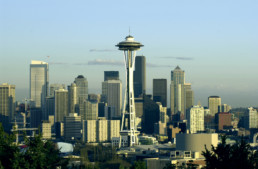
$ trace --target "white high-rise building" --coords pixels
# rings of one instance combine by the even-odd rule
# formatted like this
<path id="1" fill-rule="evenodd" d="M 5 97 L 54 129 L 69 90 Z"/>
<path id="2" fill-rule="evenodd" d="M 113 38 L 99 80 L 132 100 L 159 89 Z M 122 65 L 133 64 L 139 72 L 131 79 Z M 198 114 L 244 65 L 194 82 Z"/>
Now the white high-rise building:
<path id="1" fill-rule="evenodd" d="M 30 66 L 30 96 L 31 102 L 30 106 L 33 108 L 40 108 L 38 107 L 44 108 L 45 104 L 45 99 L 49 94 L 49 68 L 48 63 L 41 61 L 36 61 L 32 60 Z"/>
<path id="2" fill-rule="evenodd" d="M 119 137 L 120 135 L 120 120 L 83 120 L 83 141 L 87 143 L 92 143 L 99 142 L 97 143 L 104 142 L 111 142 L 112 138 Z"/>
<path id="3" fill-rule="evenodd" d="M 245 121 L 244 119 L 245 123 L 245 128 L 249 129 L 254 128 L 258 128 L 258 114 L 257 110 L 252 107 L 248 108 L 248 110 L 245 116 Z"/>
<path id="4" fill-rule="evenodd" d="M 188 111 L 187 112 L 187 127 L 191 134 L 192 133 L 196 133 L 200 131 L 204 131 L 204 108 L 199 105 L 195 106 L 194 106 Z"/>
<path id="5" fill-rule="evenodd" d="M 121 117 L 122 99 L 122 84 L 120 80 L 108 80 L 103 82 L 102 83 L 102 95 L 104 99 L 104 101 L 109 105 L 107 106 L 111 106 L 115 108 L 115 116 L 117 117 Z"/>
<path id="6" fill-rule="evenodd" d="M 51 97 L 55 96 L 54 95 L 55 90 L 64 89 L 66 88 L 65 84 L 50 84 L 50 92 L 49 96 Z"/>

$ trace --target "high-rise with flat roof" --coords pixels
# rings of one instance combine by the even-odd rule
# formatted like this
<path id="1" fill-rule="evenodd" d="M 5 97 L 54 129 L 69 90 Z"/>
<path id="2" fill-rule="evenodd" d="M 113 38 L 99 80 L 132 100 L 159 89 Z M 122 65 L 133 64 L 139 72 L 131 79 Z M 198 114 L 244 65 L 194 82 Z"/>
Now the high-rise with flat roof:
<path id="1" fill-rule="evenodd" d="M 55 122 L 64 122 L 64 117 L 68 115 L 68 90 L 60 89 L 55 91 Z"/>
<path id="2" fill-rule="evenodd" d="M 109 105 L 107 106 L 111 106 L 115 108 L 115 116 L 117 117 L 121 117 L 122 99 L 122 84 L 120 80 L 109 80 L 102 82 L 102 97 L 104 98 L 104 102 L 105 102 Z"/>
<path id="3" fill-rule="evenodd" d="M 196 133 L 202 131 L 204 131 L 204 108 L 199 105 L 195 105 L 197 106 L 193 106 L 190 110 L 188 110 L 186 114 L 187 116 L 186 115 L 187 121 L 187 128 L 189 129 L 190 133 Z"/>
<path id="4" fill-rule="evenodd" d="M 77 116 L 79 115 L 76 113 L 69 113 L 69 115 L 64 117 L 64 135 L 65 139 L 70 140 L 80 139 L 82 137 L 81 128 L 82 130 L 81 116 Z"/>
<path id="5" fill-rule="evenodd" d="M 146 60 L 145 56 L 136 56 L 135 60 L 135 64 L 134 79 L 134 95 L 135 97 L 139 97 L 141 94 L 145 94 L 146 92 Z"/>
<path id="6" fill-rule="evenodd" d="M 219 112 L 219 108 L 221 105 L 221 98 L 218 96 L 210 96 L 208 99 L 208 103 L 210 111 L 210 113 L 214 118 L 215 114 Z"/>
<path id="7" fill-rule="evenodd" d="M 104 71 L 104 81 L 111 80 L 119 80 L 119 71 Z"/>
<path id="8" fill-rule="evenodd" d="M 49 94 L 49 70 L 48 63 L 42 61 L 38 61 L 32 60 L 30 66 L 30 96 L 31 102 L 30 106 L 34 108 L 43 108 L 45 105 L 45 99 Z"/>
<path id="9" fill-rule="evenodd" d="M 153 101 L 157 102 L 161 102 L 163 107 L 167 107 L 167 79 L 153 79 Z"/>
<path id="10" fill-rule="evenodd" d="M 0 121 L 5 129 L 8 129 L 9 124 L 10 120 L 14 117 L 15 107 L 15 85 L 11 85 L 7 83 L 2 83 L 4 84 L 0 85 Z"/>

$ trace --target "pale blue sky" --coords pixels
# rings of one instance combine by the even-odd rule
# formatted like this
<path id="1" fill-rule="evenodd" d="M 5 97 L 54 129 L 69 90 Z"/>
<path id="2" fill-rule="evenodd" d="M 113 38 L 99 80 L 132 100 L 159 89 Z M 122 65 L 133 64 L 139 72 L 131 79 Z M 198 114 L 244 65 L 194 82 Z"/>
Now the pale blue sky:
<path id="1" fill-rule="evenodd" d="M 95 1 L 36 0 L 27 1 L 15 0 L 10 1 L 0 0 L 0 83 L 7 82 L 16 85 L 18 98 L 21 98 L 20 91 L 29 87 L 29 68 L 30 60 L 42 60 L 50 63 L 50 83 L 59 83 L 70 84 L 78 74 L 82 74 L 88 79 L 90 92 L 101 92 L 101 83 L 103 79 L 103 70 L 119 70 L 122 82 L 124 79 L 124 67 L 119 64 L 123 60 L 122 53 L 114 46 L 128 34 L 129 25 L 131 29 L 131 34 L 139 41 L 145 45 L 138 54 L 147 56 L 147 88 L 151 91 L 153 78 L 167 78 L 170 85 L 170 72 L 178 64 L 186 73 L 186 82 L 190 82 L 195 92 L 196 103 L 200 99 L 203 105 L 207 105 L 207 97 L 211 95 L 218 95 L 222 97 L 222 101 L 235 107 L 240 106 L 258 106 L 258 0 L 187 0 L 145 1 L 136 0 L 126 1 L 99 1 Z M 108 65 L 111 60 L 118 65 Z M 95 66 L 89 63 L 96 63 Z"/>

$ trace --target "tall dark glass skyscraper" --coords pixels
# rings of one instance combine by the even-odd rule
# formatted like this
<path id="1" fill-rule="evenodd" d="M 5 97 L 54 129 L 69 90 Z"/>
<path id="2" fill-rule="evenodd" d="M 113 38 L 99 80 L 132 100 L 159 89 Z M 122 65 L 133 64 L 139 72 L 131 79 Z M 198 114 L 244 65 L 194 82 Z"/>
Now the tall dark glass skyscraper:
<path id="1" fill-rule="evenodd" d="M 145 94 L 146 90 L 146 60 L 145 56 L 136 56 L 135 60 L 135 64 L 134 79 L 134 95 L 135 97 L 139 97 L 141 94 Z"/>
<path id="2" fill-rule="evenodd" d="M 167 107 L 167 79 L 153 79 L 153 100 L 156 102 L 161 102 L 163 107 Z"/>
<path id="3" fill-rule="evenodd" d="M 104 71 L 104 81 L 111 80 L 119 80 L 119 71 Z"/>

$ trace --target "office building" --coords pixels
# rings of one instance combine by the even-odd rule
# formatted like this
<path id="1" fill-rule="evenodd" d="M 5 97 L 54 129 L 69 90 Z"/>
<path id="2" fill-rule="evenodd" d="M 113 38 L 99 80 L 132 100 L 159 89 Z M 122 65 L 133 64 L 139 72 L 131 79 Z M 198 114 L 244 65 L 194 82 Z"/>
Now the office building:
<path id="1" fill-rule="evenodd" d="M 112 138 L 114 137 L 118 137 L 120 136 L 119 131 L 120 133 L 120 120 L 84 120 L 83 123 L 83 141 L 87 143 L 94 143 L 107 142 L 111 142 Z"/>
<path id="2" fill-rule="evenodd" d="M 231 110 L 231 106 L 230 106 L 226 104 L 221 104 L 219 107 L 219 112 L 229 112 Z"/>
<path id="3" fill-rule="evenodd" d="M 142 126 L 142 132 L 146 134 L 153 134 L 154 132 L 154 124 L 159 122 L 160 109 L 159 105 L 155 102 L 149 97 L 145 95 L 143 97 L 144 102 L 143 103 L 143 109 Z"/>
<path id="4" fill-rule="evenodd" d="M 66 140 L 75 140 L 75 139 L 77 140 L 81 139 L 82 135 L 81 131 L 82 127 L 81 120 L 81 116 L 77 116 L 79 115 L 76 113 L 69 113 L 69 116 L 65 116 L 64 119 L 64 136 Z"/>
<path id="5" fill-rule="evenodd" d="M 49 96 L 52 97 L 54 97 L 54 94 L 55 90 L 64 89 L 66 88 L 65 84 L 50 84 L 50 92 Z"/>
<path id="6" fill-rule="evenodd" d="M 79 115 L 84 111 L 83 108 L 84 108 L 83 103 L 84 105 L 84 101 L 88 99 L 88 82 L 86 78 L 82 75 L 80 75 L 76 78 L 75 79 L 74 83 L 76 84 L 77 88 L 77 101 L 79 109 L 77 112 L 79 113 Z"/>
<path id="7" fill-rule="evenodd" d="M 221 106 L 221 98 L 218 96 L 210 96 L 208 99 L 208 103 L 210 111 L 210 114 L 214 117 L 216 113 L 220 112 L 219 111 L 219 106 Z"/>
<path id="8" fill-rule="evenodd" d="M 41 125 L 40 130 L 41 128 L 42 139 L 51 139 L 51 123 L 48 121 L 41 121 L 43 122 L 39 125 Z"/>
<path id="9" fill-rule="evenodd" d="M 216 113 L 215 116 L 215 121 L 217 128 L 216 126 L 217 131 L 223 130 L 224 129 L 228 129 L 232 128 L 232 123 L 231 125 L 232 120 L 232 116 L 231 113 L 225 112 L 219 112 L 221 113 Z"/>
<path id="10" fill-rule="evenodd" d="M 185 83 L 185 72 L 178 66 L 172 71 L 171 72 L 171 79 L 170 90 L 170 94 L 171 118 L 173 121 L 172 116 L 176 115 L 179 116 L 177 120 L 184 119 L 185 119 L 186 104 L 185 91 L 184 87 Z"/>
<path id="11" fill-rule="evenodd" d="M 110 80 L 102 82 L 102 95 L 104 99 L 103 101 L 109 105 L 107 106 L 111 106 L 115 108 L 115 116 L 117 117 L 121 117 L 122 99 L 122 84 L 120 80 Z"/>
<path id="12" fill-rule="evenodd" d="M 135 97 L 139 97 L 141 95 L 146 93 L 146 60 L 145 56 L 136 56 L 135 59 L 135 63 L 134 80 L 134 95 Z"/>
<path id="13" fill-rule="evenodd" d="M 246 129 L 251 129 L 258 128 L 258 114 L 257 110 L 252 107 L 249 107 L 247 112 L 245 113 L 244 124 L 246 125 L 244 125 Z"/>
<path id="14" fill-rule="evenodd" d="M 77 98 L 78 100 L 77 93 L 78 95 L 77 91 L 77 87 L 75 83 L 73 83 L 69 86 L 68 87 L 68 112 L 71 113 L 75 113 L 76 108 L 78 103 L 78 102 Z"/>
<path id="15" fill-rule="evenodd" d="M 45 104 L 45 99 L 49 94 L 49 70 L 48 63 L 41 61 L 36 61 L 32 60 L 30 66 L 30 102 L 31 100 L 30 106 L 33 108 L 44 108 Z"/>
<path id="16" fill-rule="evenodd" d="M 64 117 L 68 115 L 68 90 L 60 89 L 58 90 L 56 90 L 54 96 L 55 94 L 55 122 L 62 122 L 64 121 Z"/>
<path id="17" fill-rule="evenodd" d="M 0 121 L 2 124 L 5 130 L 8 130 L 11 125 L 10 124 L 11 121 L 14 116 L 15 108 L 15 85 L 10 85 L 6 83 L 2 83 L 4 84 L 0 85 Z"/>
<path id="18" fill-rule="evenodd" d="M 53 96 L 49 96 L 51 97 L 46 97 L 46 101 L 45 112 L 46 120 L 50 120 L 47 118 L 51 115 L 54 115 L 55 111 L 55 97 Z"/>
<path id="19" fill-rule="evenodd" d="M 104 81 L 113 80 L 119 80 L 119 71 L 104 71 Z"/>
<path id="20" fill-rule="evenodd" d="M 159 121 L 161 121 L 161 122 L 166 124 L 168 122 L 167 119 L 167 107 L 163 107 L 161 103 L 159 102 L 155 103 L 158 104 L 160 113 L 159 116 Z"/>
<path id="21" fill-rule="evenodd" d="M 186 102 L 185 108 L 186 110 L 191 108 L 194 104 L 194 93 L 192 89 L 191 88 L 191 83 L 186 83 L 184 84 L 185 96 L 185 104 Z"/>
<path id="22" fill-rule="evenodd" d="M 167 79 L 153 79 L 153 101 L 157 102 L 161 102 L 163 107 L 167 107 Z"/>
<path id="23" fill-rule="evenodd" d="M 199 105 L 195 106 L 194 106 L 189 110 L 188 110 L 186 115 L 187 121 L 187 129 L 188 129 L 190 133 L 195 133 L 199 132 L 204 131 L 204 108 Z"/>
<path id="24" fill-rule="evenodd" d="M 83 112 L 81 114 L 82 120 L 97 120 L 98 118 L 98 102 L 84 101 L 84 102 L 83 106 L 84 104 Z"/>

